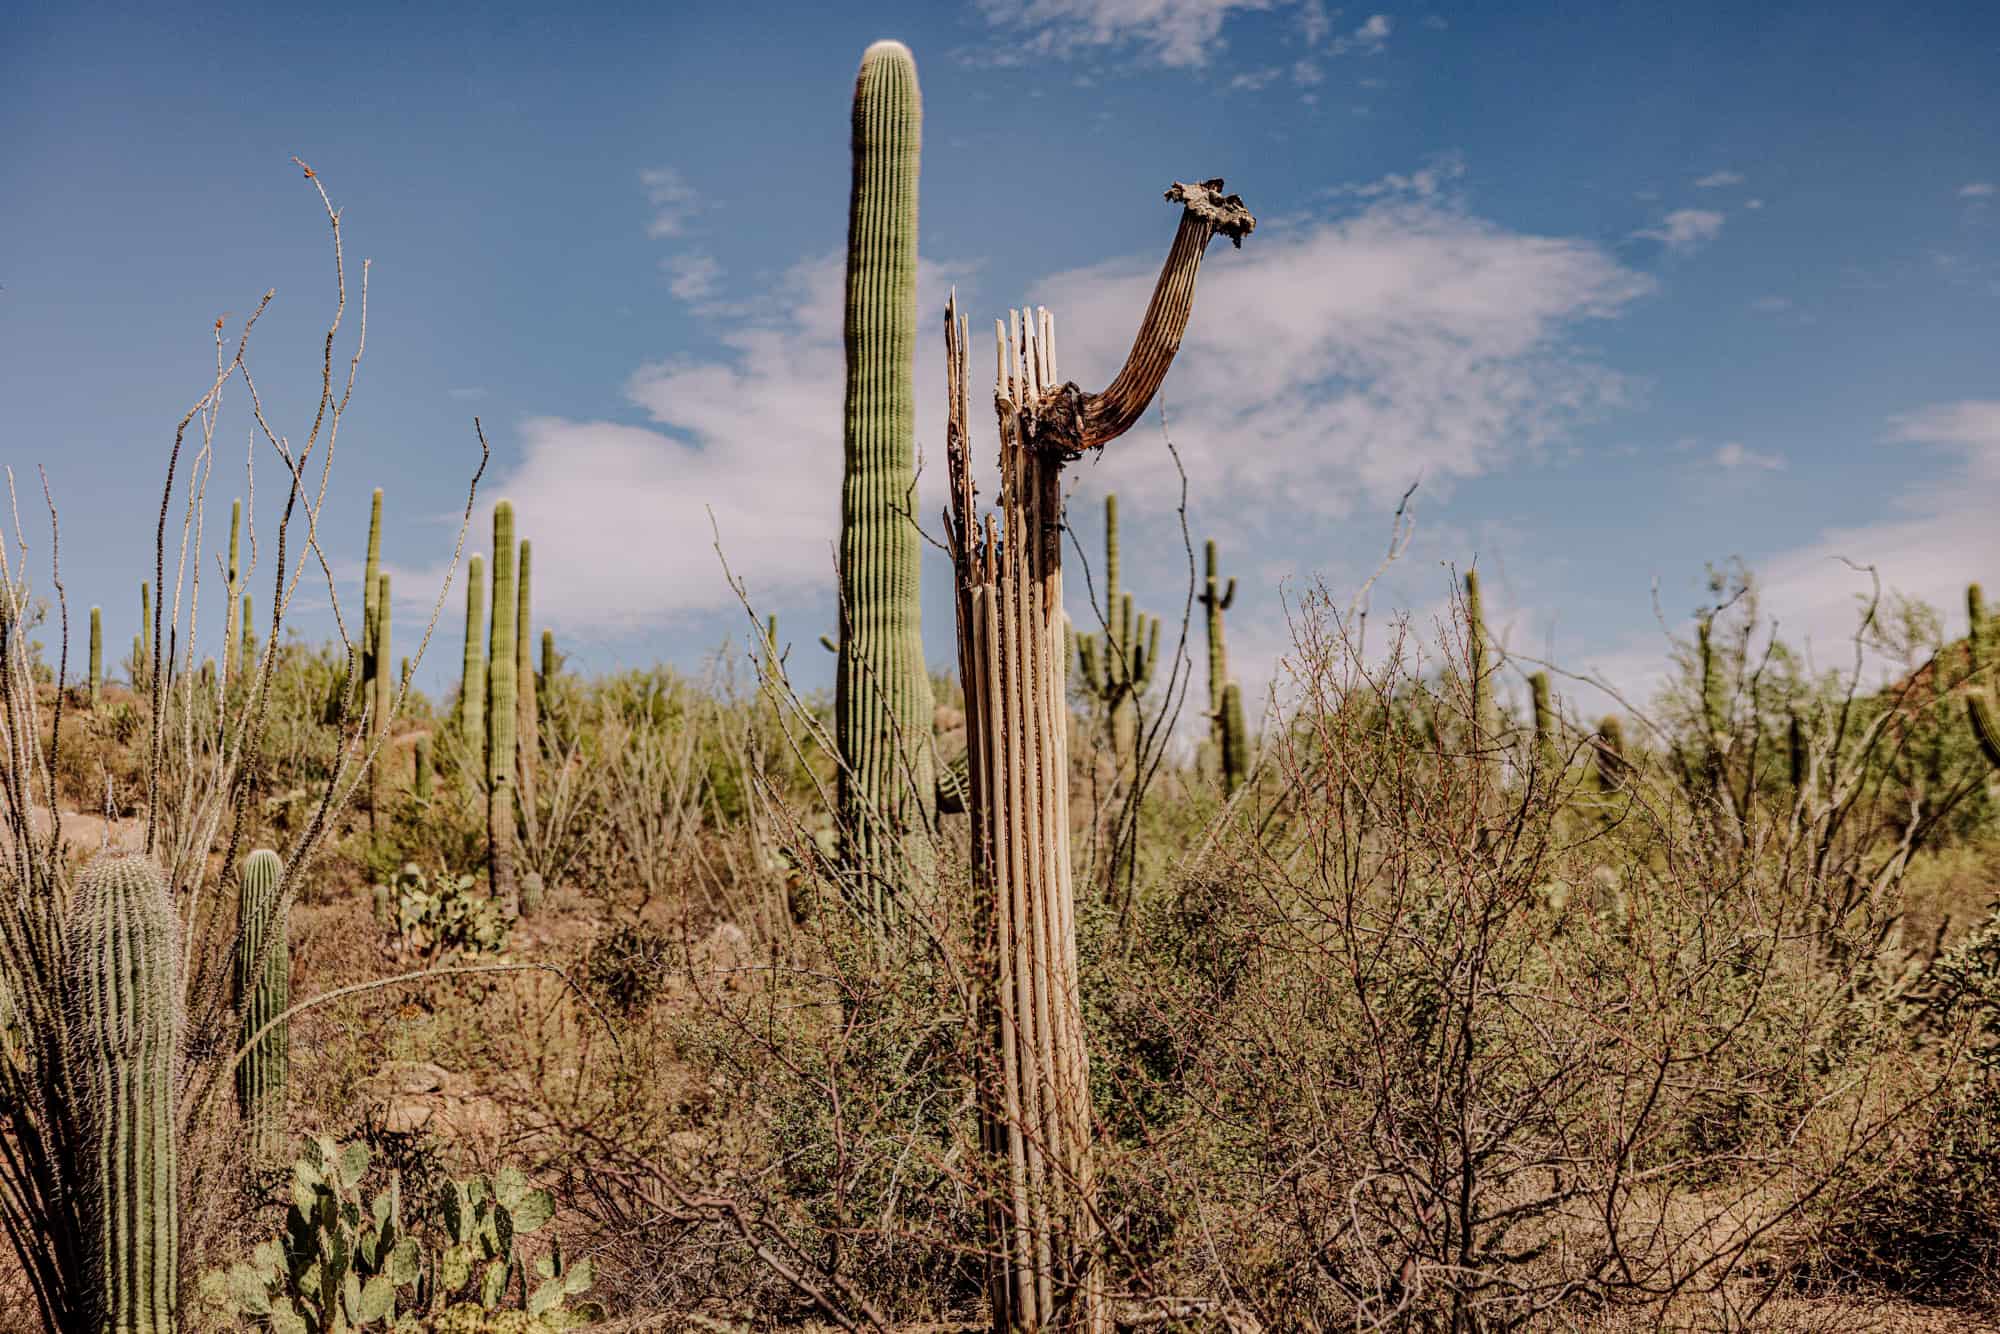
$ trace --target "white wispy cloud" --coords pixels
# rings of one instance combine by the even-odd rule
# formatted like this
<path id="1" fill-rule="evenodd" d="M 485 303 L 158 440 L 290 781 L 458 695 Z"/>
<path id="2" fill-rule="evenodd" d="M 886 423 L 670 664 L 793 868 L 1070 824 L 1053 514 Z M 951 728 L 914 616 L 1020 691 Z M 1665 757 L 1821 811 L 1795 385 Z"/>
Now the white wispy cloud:
<path id="1" fill-rule="evenodd" d="M 1244 71 L 1232 77 L 1229 85 L 1232 90 L 1251 91 L 1260 91 L 1279 79 L 1284 72 L 1280 66 L 1270 66 Z"/>
<path id="2" fill-rule="evenodd" d="M 1351 32 L 1330 42 L 1333 16 L 1319 0 L 980 0 L 977 6 L 992 26 L 1021 33 L 1027 51 L 1043 57 L 1066 57 L 1092 49 L 1132 48 L 1156 63 L 1171 67 L 1197 68 L 1207 65 L 1227 44 L 1224 26 L 1238 14 L 1296 8 L 1299 28 L 1308 46 L 1338 54 L 1350 49 L 1381 50 L 1392 33 L 1394 23 L 1386 14 L 1372 14 Z"/>
<path id="3" fill-rule="evenodd" d="M 1719 211 L 1695 209 L 1680 209 L 1667 214 L 1658 225 L 1635 232 L 1635 237 L 1659 241 L 1670 251 L 1677 253 L 1690 253 L 1719 236 L 1726 217 Z"/>
<path id="4" fill-rule="evenodd" d="M 662 262 L 662 267 L 670 276 L 670 289 L 677 298 L 691 303 L 705 300 L 713 295 L 723 270 L 719 262 L 710 254 L 695 252 L 670 257 Z"/>
<path id="5" fill-rule="evenodd" d="M 678 170 L 670 166 L 643 168 L 638 175 L 653 212 L 647 228 L 648 235 L 656 238 L 680 235 L 687 221 L 703 207 L 700 195 Z"/>
<path id="6" fill-rule="evenodd" d="M 1990 182 L 1973 182 L 1962 185 L 1958 191 L 1958 197 L 1970 199 L 1981 199 L 1993 197 L 1996 193 L 2000 193 L 2000 188 Z"/>
<path id="7" fill-rule="evenodd" d="M 1746 179 L 1741 173 L 1726 169 L 1712 172 L 1695 180 L 1694 185 L 1698 188 L 1708 189 L 1728 187 L 1742 184 Z"/>
<path id="8" fill-rule="evenodd" d="M 1392 22 L 1387 16 L 1379 13 L 1371 16 L 1353 32 L 1352 36 L 1354 41 L 1365 46 L 1378 47 L 1386 42 L 1392 32 Z"/>
<path id="9" fill-rule="evenodd" d="M 1785 458 L 1777 454 L 1753 450 L 1738 442 L 1730 441 L 1719 446 L 1714 453 L 1713 460 L 1719 467 L 1731 471 L 1747 469 L 1769 471 L 1783 470 L 1786 466 Z"/>

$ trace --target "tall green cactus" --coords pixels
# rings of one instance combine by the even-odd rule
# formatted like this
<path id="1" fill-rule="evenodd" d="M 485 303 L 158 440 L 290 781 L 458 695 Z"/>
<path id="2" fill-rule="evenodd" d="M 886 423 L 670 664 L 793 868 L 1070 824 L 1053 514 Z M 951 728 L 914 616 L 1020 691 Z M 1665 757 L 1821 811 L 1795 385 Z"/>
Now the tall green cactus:
<path id="1" fill-rule="evenodd" d="M 1546 672 L 1538 671 L 1529 676 L 1533 722 L 1535 762 L 1541 769 L 1553 771 L 1559 761 L 1556 739 L 1557 718 L 1550 698 L 1550 681 Z"/>
<path id="2" fill-rule="evenodd" d="M 239 1046 L 249 1046 L 236 1069 L 236 1095 L 253 1162 L 262 1168 L 282 1161 L 286 1129 L 286 1103 L 289 1062 L 289 1024 L 277 1024 L 249 1047 L 251 1039 L 290 1007 L 290 965 L 288 913 L 282 890 L 283 864 L 275 851 L 260 849 L 252 852 L 243 865 L 238 903 L 238 937 L 234 966 L 235 993 L 239 1025 Z"/>
<path id="3" fill-rule="evenodd" d="M 179 926 L 165 876 L 148 857 L 99 855 L 80 877 L 64 924 L 64 953 L 70 1004 L 64 1043 L 81 1139 L 76 1161 L 78 1208 L 86 1233 L 79 1240 L 90 1289 L 83 1327 L 95 1334 L 174 1334 L 178 1305 L 179 1229 L 175 1101 L 180 1040 Z"/>
<path id="4" fill-rule="evenodd" d="M 1159 652 L 1160 618 L 1136 612 L 1131 594 L 1120 591 L 1120 551 L 1117 498 L 1113 492 L 1105 500 L 1105 527 L 1106 627 L 1103 635 L 1088 633 L 1076 636 L 1079 667 L 1087 689 L 1105 705 L 1111 724 L 1113 749 L 1121 764 L 1131 755 L 1136 761 L 1138 702 L 1150 686 Z"/>
<path id="5" fill-rule="evenodd" d="M 1473 695 L 1472 717 L 1482 752 L 1496 743 L 1499 727 L 1492 680 L 1498 664 L 1483 612 L 1483 603 L 1477 569 L 1467 571 L 1464 577 L 1464 591 L 1467 617 L 1468 663 Z"/>
<path id="6" fill-rule="evenodd" d="M 361 643 L 361 686 L 360 699 L 364 704 L 372 698 L 372 689 L 378 667 L 375 657 L 375 642 L 382 527 L 383 490 L 377 487 L 372 493 L 370 526 L 367 542 L 364 572 L 364 608 Z"/>
<path id="7" fill-rule="evenodd" d="M 246 677 L 255 671 L 257 658 L 256 649 L 257 642 L 253 626 L 253 596 L 245 592 L 240 598 L 241 644 L 240 667 Z"/>
<path id="8" fill-rule="evenodd" d="M 866 49 L 857 75 L 852 108 L 852 170 L 846 274 L 844 456 L 839 553 L 840 636 L 835 689 L 836 741 L 841 758 L 837 798 L 848 866 L 864 883 L 863 895 L 880 908 L 924 878 L 925 848 L 921 834 L 933 820 L 934 787 L 929 733 L 934 704 L 921 641 L 920 536 L 912 511 L 915 492 L 914 387 L 918 179 L 921 139 L 921 101 L 914 59 L 902 43 L 881 40 Z"/>
<path id="9" fill-rule="evenodd" d="M 541 632 L 540 649 L 541 666 L 536 687 L 539 695 L 538 707 L 544 713 L 549 709 L 550 694 L 559 671 L 559 665 L 553 632 L 546 628 Z"/>
<path id="10" fill-rule="evenodd" d="M 517 682 L 515 548 L 513 507 L 503 499 L 494 506 L 492 599 L 487 677 L 487 740 L 489 883 L 491 896 L 510 916 L 518 915 L 520 905 L 514 853 L 518 715 Z"/>
<path id="11" fill-rule="evenodd" d="M 240 634 L 247 616 L 240 623 L 238 600 L 241 588 L 241 576 L 239 560 L 239 544 L 242 502 L 236 499 L 232 504 L 226 573 L 226 618 L 223 668 L 225 679 L 232 682 L 237 679 L 241 666 L 238 655 Z"/>
<path id="12" fill-rule="evenodd" d="M 484 640 L 485 584 L 483 559 L 476 553 L 468 559 L 467 598 L 464 629 L 462 677 L 459 698 L 459 727 L 474 768 L 478 770 L 485 744 L 485 708 L 487 688 L 486 646 Z"/>
<path id="13" fill-rule="evenodd" d="M 1241 785 L 1248 771 L 1248 734 L 1243 709 L 1241 687 L 1232 680 L 1224 687 L 1220 712 L 1223 726 L 1220 746 L 1224 791 L 1226 795 L 1233 795 Z"/>
<path id="14" fill-rule="evenodd" d="M 1237 583 L 1234 577 L 1229 578 L 1225 590 L 1219 583 L 1216 542 L 1209 538 L 1204 545 L 1205 573 L 1204 590 L 1199 599 L 1204 609 L 1206 618 L 1208 663 L 1208 696 L 1211 739 L 1220 747 L 1224 742 L 1223 695 L 1229 678 L 1224 628 L 1224 614 L 1233 604 Z"/>
<path id="15" fill-rule="evenodd" d="M 390 607 L 391 581 L 387 571 L 377 575 L 374 621 L 375 638 L 372 647 L 374 666 L 372 681 L 371 745 L 375 752 L 375 761 L 371 771 L 371 824 L 386 806 L 389 792 L 386 761 L 391 718 L 395 707 L 396 687 L 387 669 L 392 649 L 391 630 L 393 618 Z"/>
<path id="16" fill-rule="evenodd" d="M 149 689 L 152 651 L 152 627 L 151 584 L 147 581 L 141 581 L 141 629 L 137 645 L 139 670 L 133 681 L 134 690 Z"/>
<path id="17" fill-rule="evenodd" d="M 518 704 L 517 745 L 519 756 L 518 780 L 521 785 L 521 799 L 532 804 L 537 762 L 539 758 L 539 705 L 533 661 L 533 640 L 531 628 L 531 542 L 524 540 L 520 542 L 517 573 L 518 605 L 515 635 L 517 647 L 517 672 L 516 695 Z"/>
<path id="18" fill-rule="evenodd" d="M 90 610 L 88 687 L 90 706 L 94 710 L 101 705 L 103 672 L 102 667 L 102 626 L 100 609 L 94 605 Z"/>
<path id="19" fill-rule="evenodd" d="M 1969 623 L 1968 642 L 1968 672 L 1974 679 L 1966 694 L 1968 720 L 1980 750 L 1991 766 L 2000 770 L 2000 721 L 1996 721 L 1992 700 L 1992 684 L 1978 676 L 1985 667 L 1984 640 L 1988 627 L 1982 587 L 1977 583 L 1968 584 L 1966 597 Z"/>
<path id="20" fill-rule="evenodd" d="M 430 802 L 434 793 L 434 775 L 433 742 L 430 733 L 422 733 L 416 738 L 413 749 L 413 794 L 419 802 Z"/>

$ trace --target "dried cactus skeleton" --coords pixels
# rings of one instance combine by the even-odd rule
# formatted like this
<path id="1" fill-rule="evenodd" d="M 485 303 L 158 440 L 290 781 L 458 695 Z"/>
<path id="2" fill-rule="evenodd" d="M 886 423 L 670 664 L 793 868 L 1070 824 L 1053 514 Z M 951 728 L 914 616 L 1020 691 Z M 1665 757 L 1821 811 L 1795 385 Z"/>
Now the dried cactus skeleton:
<path id="1" fill-rule="evenodd" d="M 1109 1306 L 1093 1262 L 1098 1243 L 1087 1052 L 1081 1014 L 1069 839 L 1066 677 L 1068 666 L 1061 565 L 1062 466 L 1089 449 L 1101 448 L 1136 422 L 1166 374 L 1186 326 L 1197 272 L 1209 240 L 1220 232 L 1239 244 L 1256 224 L 1241 202 L 1214 180 L 1195 186 L 1176 184 L 1166 198 L 1184 205 L 1176 237 L 1127 362 L 1106 392 L 1090 396 L 1057 376 L 1053 316 L 1046 310 L 1014 312 L 998 329 L 995 406 L 999 417 L 1001 490 L 998 517 L 978 511 L 968 451 L 969 339 L 953 295 L 945 315 L 948 392 L 947 452 L 951 501 L 945 518 L 955 570 L 958 646 L 966 703 L 973 858 L 991 964 L 981 999 L 986 1058 L 980 1080 L 982 1140 L 997 1174 L 986 1208 L 992 1244 L 988 1285 L 995 1330 L 1110 1328 Z"/>

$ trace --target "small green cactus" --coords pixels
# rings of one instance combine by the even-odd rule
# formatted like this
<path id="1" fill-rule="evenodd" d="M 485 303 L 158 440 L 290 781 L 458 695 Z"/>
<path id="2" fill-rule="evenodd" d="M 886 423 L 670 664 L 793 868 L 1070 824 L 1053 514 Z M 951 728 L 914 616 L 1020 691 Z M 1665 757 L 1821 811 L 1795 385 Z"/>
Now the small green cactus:
<path id="1" fill-rule="evenodd" d="M 100 609 L 94 606 L 90 609 L 89 637 L 88 694 L 91 708 L 95 710 L 101 706 L 103 677 L 102 660 L 102 621 Z"/>
<path id="2" fill-rule="evenodd" d="M 433 741 L 430 733 L 422 733 L 415 740 L 413 751 L 413 794 L 419 802 L 429 802 L 434 796 L 434 772 Z"/>
<path id="3" fill-rule="evenodd" d="M 283 864 L 274 850 L 258 849 L 247 858 L 242 869 L 238 906 L 238 937 L 234 965 L 240 1043 L 245 1044 L 290 1006 L 290 961 L 287 906 L 282 892 Z M 289 1055 L 289 1024 L 279 1024 L 266 1033 L 242 1058 L 235 1072 L 239 1111 L 247 1131 L 252 1161 L 261 1167 L 276 1163 L 284 1141 Z"/>
<path id="4" fill-rule="evenodd" d="M 1232 681 L 1224 687 L 1221 713 L 1224 723 L 1221 750 L 1224 791 L 1226 795 L 1234 795 L 1247 776 L 1249 759 L 1248 732 L 1245 722 L 1240 685 Z"/>
<path id="5" fill-rule="evenodd" d="M 485 588 L 484 565 L 481 556 L 473 553 L 468 563 L 462 675 L 458 706 L 460 732 L 475 762 L 485 754 L 485 710 L 487 687 L 486 645 L 484 641 Z"/>
<path id="6" fill-rule="evenodd" d="M 78 1240 L 92 1289 L 84 1327 L 100 1334 L 173 1334 L 177 1326 L 179 1267 L 178 1169 L 175 1108 L 180 1040 L 180 928 L 165 876 L 149 857 L 99 855 L 79 878 L 63 928 L 69 1007 L 64 1044 L 79 1125 L 78 1209 L 88 1228 Z"/>
<path id="7" fill-rule="evenodd" d="M 1208 662 L 1208 697 L 1211 740 L 1220 747 L 1224 743 L 1223 696 L 1229 677 L 1224 629 L 1224 613 L 1232 607 L 1237 585 L 1236 579 L 1231 577 L 1224 588 L 1219 581 L 1216 542 L 1209 538 L 1204 544 L 1205 584 L 1199 600 L 1204 608 L 1206 619 Z"/>
<path id="8" fill-rule="evenodd" d="M 516 556 L 513 509 L 509 501 L 501 500 L 494 507 L 492 600 L 487 679 L 488 854 L 491 897 L 510 915 L 519 915 L 519 895 L 514 856 L 518 706 L 516 697 L 518 658 L 516 640 L 518 606 L 514 561 Z"/>

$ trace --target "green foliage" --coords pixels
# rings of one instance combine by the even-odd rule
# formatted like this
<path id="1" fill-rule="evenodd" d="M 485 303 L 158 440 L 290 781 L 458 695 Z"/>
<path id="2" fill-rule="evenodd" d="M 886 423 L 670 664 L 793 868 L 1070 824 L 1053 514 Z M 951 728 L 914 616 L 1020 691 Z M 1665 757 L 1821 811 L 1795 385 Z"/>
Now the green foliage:
<path id="1" fill-rule="evenodd" d="M 288 910 L 282 890 L 283 865 L 275 851 L 258 849 L 247 858 L 242 869 L 238 903 L 238 937 L 233 967 L 241 1043 L 246 1044 L 290 1006 L 291 958 L 288 937 Z M 280 1023 L 255 1043 L 237 1066 L 235 1083 L 240 1115 L 248 1131 L 252 1161 L 261 1165 L 274 1159 L 284 1138 L 290 1051 L 288 1023 Z"/>
<path id="2" fill-rule="evenodd" d="M 431 878 L 413 862 L 401 868 L 389 889 L 394 909 L 394 932 L 399 951 L 431 960 L 453 953 L 472 955 L 504 952 L 511 930 L 511 918 L 493 898 L 474 893 L 477 876 L 442 873 Z"/>
<path id="3" fill-rule="evenodd" d="M 857 74 L 852 111 L 852 179 L 846 273 L 844 455 L 838 564 L 840 627 L 835 690 L 835 741 L 842 759 L 836 790 L 847 865 L 864 881 L 861 895 L 879 911 L 921 878 L 922 838 L 905 838 L 929 827 L 933 818 L 934 786 L 929 739 L 933 700 L 921 640 L 920 533 L 910 509 L 915 490 L 914 367 L 916 344 L 917 201 L 922 112 L 915 62 L 903 44 L 886 40 L 868 47 Z"/>

